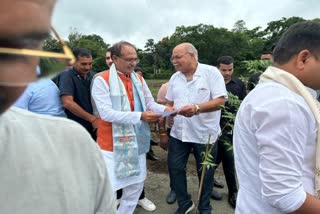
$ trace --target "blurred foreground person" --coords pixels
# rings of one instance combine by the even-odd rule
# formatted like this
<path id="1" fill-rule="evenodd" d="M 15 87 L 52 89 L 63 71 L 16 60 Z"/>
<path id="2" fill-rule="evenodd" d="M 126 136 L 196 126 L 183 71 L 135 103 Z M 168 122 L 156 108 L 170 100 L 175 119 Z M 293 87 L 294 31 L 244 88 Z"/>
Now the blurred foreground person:
<path id="1" fill-rule="evenodd" d="M 28 214 L 68 214 L 73 213 L 82 214 L 115 213 L 115 201 L 108 178 L 105 165 L 100 152 L 96 145 L 83 127 L 67 119 L 37 114 L 11 106 L 23 92 L 29 83 L 37 80 L 36 67 L 39 63 L 39 56 L 66 58 L 72 62 L 75 58 L 61 40 L 65 53 L 61 54 L 39 51 L 43 41 L 49 34 L 51 16 L 55 1 L 51 0 L 44 1 L 32 0 L 23 1 L 11 0 L 2 0 L 0 11 L 0 59 L 1 63 L 0 82 L 0 150 L 1 154 L 0 173 L 0 189 L 1 213 Z M 47 73 L 51 78 L 52 73 Z"/>

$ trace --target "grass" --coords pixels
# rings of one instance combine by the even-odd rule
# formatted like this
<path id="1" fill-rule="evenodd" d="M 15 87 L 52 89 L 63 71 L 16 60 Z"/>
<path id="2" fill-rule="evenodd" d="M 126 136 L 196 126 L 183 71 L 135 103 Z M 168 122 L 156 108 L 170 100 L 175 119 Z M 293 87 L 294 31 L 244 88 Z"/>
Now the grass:
<path id="1" fill-rule="evenodd" d="M 160 89 L 161 85 L 169 81 L 167 80 L 161 80 L 153 79 L 150 79 L 146 80 L 146 81 L 151 92 L 155 100 L 156 100 L 158 91 Z"/>

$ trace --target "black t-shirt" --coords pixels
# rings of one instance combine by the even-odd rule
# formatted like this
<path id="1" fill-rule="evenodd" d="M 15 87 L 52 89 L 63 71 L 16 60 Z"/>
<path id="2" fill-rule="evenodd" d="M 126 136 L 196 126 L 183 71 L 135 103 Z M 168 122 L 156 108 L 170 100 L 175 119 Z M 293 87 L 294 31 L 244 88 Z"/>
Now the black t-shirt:
<path id="1" fill-rule="evenodd" d="M 253 90 L 258 83 L 260 78 L 261 73 L 256 73 L 254 74 L 249 77 L 247 87 L 248 91 L 249 91 Z"/>
<path id="2" fill-rule="evenodd" d="M 231 79 L 231 81 L 230 82 L 226 84 L 226 88 L 228 92 L 230 92 L 235 95 L 238 96 L 239 99 L 242 100 L 245 98 L 246 94 L 246 88 L 244 83 L 239 79 L 238 79 L 234 78 L 236 79 Z"/>
<path id="3" fill-rule="evenodd" d="M 246 94 L 246 88 L 244 83 L 239 79 L 233 78 L 230 82 L 226 84 L 226 90 L 234 95 L 238 96 L 239 100 L 243 100 L 245 98 Z M 224 112 L 225 111 L 227 111 L 232 113 L 235 115 L 237 109 L 232 106 L 229 105 L 227 101 L 225 104 L 225 110 L 223 110 L 222 113 L 223 116 Z M 229 119 L 227 118 L 221 117 L 220 124 L 221 128 L 223 128 Z M 226 133 L 230 132 L 230 127 L 226 127 L 223 132 Z"/>
<path id="4" fill-rule="evenodd" d="M 90 71 L 85 80 L 73 67 L 67 70 L 60 74 L 56 82 L 60 90 L 60 94 L 61 96 L 65 95 L 69 95 L 73 96 L 75 102 L 88 113 L 92 114 L 93 112 L 91 101 L 91 97 L 90 90 L 91 82 L 95 73 Z M 91 123 L 73 114 L 69 110 L 65 109 L 68 118 L 77 122 L 84 126 L 87 130 L 91 133 L 93 129 Z"/>

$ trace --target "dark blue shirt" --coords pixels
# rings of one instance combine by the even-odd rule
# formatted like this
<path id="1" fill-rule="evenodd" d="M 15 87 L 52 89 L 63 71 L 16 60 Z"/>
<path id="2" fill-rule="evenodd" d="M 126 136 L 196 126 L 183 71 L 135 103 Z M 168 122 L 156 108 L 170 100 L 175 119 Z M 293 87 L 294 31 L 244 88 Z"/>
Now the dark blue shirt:
<path id="1" fill-rule="evenodd" d="M 74 68 L 70 68 L 59 75 L 59 77 L 55 80 L 60 90 L 60 94 L 61 96 L 65 95 L 69 95 L 73 96 L 75 104 L 76 103 L 87 112 L 91 114 L 93 113 L 90 90 L 91 82 L 95 73 L 90 71 L 87 75 L 87 77 L 85 80 Z M 91 133 L 93 129 L 91 123 L 73 114 L 69 110 L 65 109 L 65 113 L 66 113 L 68 118 L 77 122 L 84 126 L 87 130 Z"/>

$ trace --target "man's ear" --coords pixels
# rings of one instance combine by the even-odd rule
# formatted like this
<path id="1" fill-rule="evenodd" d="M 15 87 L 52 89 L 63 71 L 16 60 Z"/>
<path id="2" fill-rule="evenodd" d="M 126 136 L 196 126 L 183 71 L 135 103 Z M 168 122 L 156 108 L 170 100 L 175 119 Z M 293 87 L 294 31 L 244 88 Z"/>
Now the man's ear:
<path id="1" fill-rule="evenodd" d="M 312 55 L 310 51 L 305 49 L 305 50 L 300 51 L 297 56 L 296 60 L 296 64 L 299 69 L 300 70 L 304 68 L 305 64 L 307 61 Z"/>
<path id="2" fill-rule="evenodd" d="M 196 55 L 193 53 L 189 53 L 192 58 L 196 58 Z"/>

